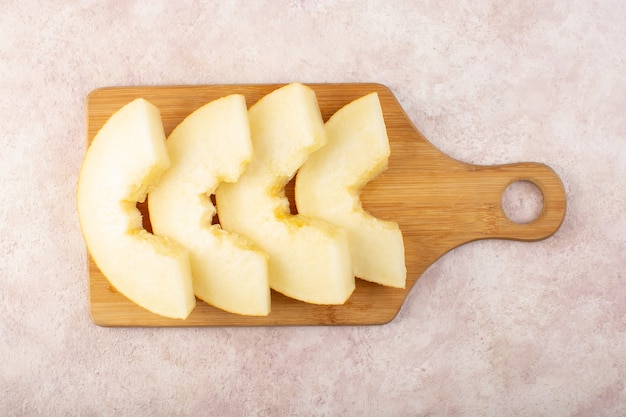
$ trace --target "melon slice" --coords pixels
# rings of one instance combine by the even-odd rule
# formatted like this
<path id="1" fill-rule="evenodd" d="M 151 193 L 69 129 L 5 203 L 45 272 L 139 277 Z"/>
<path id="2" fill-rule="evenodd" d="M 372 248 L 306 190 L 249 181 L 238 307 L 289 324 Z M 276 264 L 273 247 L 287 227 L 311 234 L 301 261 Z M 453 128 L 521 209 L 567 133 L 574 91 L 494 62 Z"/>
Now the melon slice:
<path id="1" fill-rule="evenodd" d="M 350 103 L 338 111 L 325 123 L 328 144 L 310 156 L 300 169 L 296 178 L 295 194 L 298 212 L 308 216 L 320 219 L 347 230 L 354 274 L 361 279 L 392 287 L 404 288 L 406 284 L 406 272 L 404 246 L 401 230 L 396 223 L 375 218 L 364 210 L 359 199 L 359 193 L 366 184 L 386 169 L 390 152 L 390 148 L 383 115 L 377 93 L 372 93 Z"/>
<path id="2" fill-rule="evenodd" d="M 254 156 L 246 170 L 235 184 L 222 183 L 216 191 L 218 215 L 223 228 L 246 236 L 269 255 L 269 281 L 271 287 L 289 297 L 314 304 L 342 304 L 349 298 L 355 287 L 346 233 L 341 229 L 322 221 L 290 213 L 289 202 L 285 196 L 284 188 L 308 156 L 326 143 L 323 122 L 314 91 L 301 84 L 295 83 L 280 88 L 265 96 L 249 109 L 249 117 Z"/>
<path id="3" fill-rule="evenodd" d="M 149 212 L 154 233 L 172 238 L 189 249 L 195 295 L 209 304 L 233 313 L 248 315 L 267 315 L 270 311 L 270 289 L 268 281 L 267 255 L 253 246 L 251 242 L 239 235 L 227 232 L 211 222 L 217 212 L 210 197 L 221 182 L 233 182 L 237 180 L 252 157 L 253 152 L 245 98 L 241 95 L 231 95 L 206 104 L 188 116 L 172 131 L 166 142 L 167 150 L 171 160 L 171 166 L 148 196 Z"/>
<path id="4" fill-rule="evenodd" d="M 82 231 L 88 249 L 96 265 L 118 291 L 140 306 L 154 313 L 167 317 L 183 319 L 189 316 L 195 305 L 188 252 L 183 246 L 169 239 L 152 235 L 143 229 L 141 215 L 136 206 L 137 202 L 143 202 L 150 188 L 168 167 L 170 162 L 165 147 L 165 138 L 159 110 L 155 106 L 143 99 L 136 99 L 112 115 L 95 137 L 87 151 L 80 171 L 77 188 L 77 208 Z"/>

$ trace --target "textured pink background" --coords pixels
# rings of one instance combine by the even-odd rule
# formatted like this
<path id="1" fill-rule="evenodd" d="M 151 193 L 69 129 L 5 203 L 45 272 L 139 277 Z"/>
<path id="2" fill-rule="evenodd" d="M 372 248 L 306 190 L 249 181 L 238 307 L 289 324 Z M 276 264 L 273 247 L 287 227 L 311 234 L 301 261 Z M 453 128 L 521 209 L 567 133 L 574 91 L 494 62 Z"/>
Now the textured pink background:
<path id="1" fill-rule="evenodd" d="M 626 8 L 622 0 L 588 1 L 287 1 L 205 2 L 178 1 L 58 2 L 3 1 L 0 16 L 0 141 L 0 415 L 267 416 L 626 416 L 626 85 Z M 481 165 L 533 160 L 549 164 L 562 177 L 568 196 L 568 214 L 557 235 L 542 242 L 484 241 L 461 246 L 438 261 L 420 278 L 396 320 L 377 327 L 108 329 L 92 325 L 87 310 L 85 251 L 75 212 L 74 191 L 85 142 L 85 97 L 93 88 L 115 85 L 291 82 L 382 82 L 391 88 L 417 127 L 441 150 L 456 158 Z M 508 204 L 531 212 L 536 197 L 524 187 Z"/>

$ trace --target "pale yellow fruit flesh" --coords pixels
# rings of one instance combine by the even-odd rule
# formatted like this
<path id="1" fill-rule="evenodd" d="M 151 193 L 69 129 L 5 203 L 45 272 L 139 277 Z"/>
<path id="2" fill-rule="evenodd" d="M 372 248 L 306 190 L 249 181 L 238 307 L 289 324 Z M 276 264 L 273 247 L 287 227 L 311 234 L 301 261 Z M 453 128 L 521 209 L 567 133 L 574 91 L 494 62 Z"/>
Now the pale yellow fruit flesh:
<path id="1" fill-rule="evenodd" d="M 216 210 L 209 197 L 222 181 L 233 182 L 237 180 L 252 157 L 253 152 L 245 98 L 241 95 L 231 95 L 206 104 L 185 118 L 172 132 L 165 143 L 172 164 L 149 195 L 148 200 L 151 223 L 155 234 L 169 237 L 184 245 L 190 252 L 194 291 L 197 297 L 221 309 L 234 313 L 248 315 L 267 315 L 270 311 L 270 291 L 268 277 L 267 255 L 253 246 L 247 239 L 232 233 L 228 233 L 212 223 Z"/>
<path id="2" fill-rule="evenodd" d="M 87 151 L 80 171 L 77 189 L 77 207 L 81 227 L 87 247 L 96 265 L 116 289 L 138 305 L 154 313 L 168 317 L 185 319 L 195 306 L 188 253 L 184 247 L 168 239 L 152 235 L 143 229 L 141 215 L 136 206 L 137 202 L 143 201 L 149 189 L 169 166 L 169 160 L 165 147 L 165 138 L 159 110 L 146 100 L 137 99 L 114 113 L 97 134 Z"/>
<path id="3" fill-rule="evenodd" d="M 298 212 L 312 217 L 321 219 L 344 229 L 348 232 L 354 274 L 360 278 L 387 286 L 404 288 L 406 284 L 406 268 L 402 233 L 396 223 L 375 218 L 364 210 L 359 199 L 359 193 L 367 183 L 386 169 L 390 150 L 384 119 L 377 94 L 373 93 L 351 102 L 338 111 L 325 123 L 328 144 L 310 156 L 300 169 L 296 178 L 295 195 Z"/>
<path id="4" fill-rule="evenodd" d="M 264 97 L 249 109 L 249 116 L 254 155 L 246 170 L 235 184 L 221 184 L 216 191 L 218 216 L 223 227 L 227 230 L 237 232 L 247 237 L 269 254 L 269 280 L 272 288 L 290 297 L 306 302 L 320 304 L 343 304 L 354 290 L 354 277 L 352 273 L 347 237 L 344 231 L 321 221 L 290 213 L 288 201 L 284 194 L 284 187 L 309 155 L 326 143 L 323 123 L 314 90 L 296 83 L 281 88 Z"/>

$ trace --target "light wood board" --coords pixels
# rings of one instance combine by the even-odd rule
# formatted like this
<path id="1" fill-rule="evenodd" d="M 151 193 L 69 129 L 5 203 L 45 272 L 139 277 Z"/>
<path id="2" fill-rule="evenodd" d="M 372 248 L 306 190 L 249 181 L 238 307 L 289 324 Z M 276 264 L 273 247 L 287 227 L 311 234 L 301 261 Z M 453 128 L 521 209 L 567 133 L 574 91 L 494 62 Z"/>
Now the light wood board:
<path id="1" fill-rule="evenodd" d="M 317 306 L 290 299 L 272 291 L 272 313 L 265 317 L 247 317 L 224 312 L 199 301 L 196 308 L 186 320 L 169 319 L 151 313 L 135 305 L 114 289 L 88 256 L 89 305 L 92 321 L 101 326 L 247 326 L 270 325 L 352 325 L 383 324 L 393 319 L 416 282 L 426 269 L 449 250 L 468 242 L 480 239 L 493 238 L 535 241 L 549 237 L 559 229 L 565 214 L 566 198 L 562 182 L 552 169 L 540 163 L 522 163 L 494 166 L 477 166 L 457 161 L 441 153 L 415 128 L 389 89 L 379 84 L 307 84 L 316 91 L 324 120 L 350 101 L 372 92 L 377 92 L 381 101 L 391 147 L 391 155 L 388 170 L 366 186 L 361 195 L 363 206 L 375 216 L 398 222 L 404 237 L 407 272 L 407 289 L 393 289 L 359 280 L 355 291 L 346 304 L 339 306 Z M 144 97 L 160 109 L 166 135 L 193 110 L 217 98 L 234 93 L 244 94 L 249 107 L 262 96 L 283 85 L 227 85 L 140 87 L 113 87 L 94 90 L 87 98 L 87 144 L 91 141 L 108 118 L 117 110 L 135 98 Z M 501 201 L 504 190 L 516 180 L 528 180 L 537 185 L 543 195 L 543 211 L 532 223 L 518 224 L 508 219 L 502 210 Z M 150 228 L 145 207 L 141 207 L 146 228 Z M 290 182 L 286 194 L 293 200 L 293 186 Z"/>

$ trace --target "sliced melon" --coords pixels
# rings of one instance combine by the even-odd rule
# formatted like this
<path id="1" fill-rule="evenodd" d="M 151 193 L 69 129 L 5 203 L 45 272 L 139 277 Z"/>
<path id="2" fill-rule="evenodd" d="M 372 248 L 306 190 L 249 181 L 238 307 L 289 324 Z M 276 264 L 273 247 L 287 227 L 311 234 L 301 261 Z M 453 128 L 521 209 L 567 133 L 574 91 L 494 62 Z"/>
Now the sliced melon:
<path id="1" fill-rule="evenodd" d="M 77 188 L 77 207 L 81 227 L 87 247 L 96 265 L 116 289 L 132 301 L 151 312 L 168 317 L 185 319 L 195 306 L 188 252 L 183 246 L 169 239 L 152 235 L 143 229 L 141 215 L 136 206 L 137 202 L 143 202 L 150 188 L 168 167 L 170 162 L 165 147 L 165 138 L 159 110 L 145 99 L 136 99 L 112 115 L 95 137 L 85 156 L 80 172 Z"/>
<path id="2" fill-rule="evenodd" d="M 255 154 L 242 176 L 233 184 L 222 183 L 216 190 L 218 216 L 224 229 L 242 234 L 269 254 L 269 281 L 272 288 L 292 298 L 311 303 L 322 304 L 343 304 L 354 290 L 354 277 L 352 273 L 347 237 L 344 231 L 323 221 L 291 214 L 284 188 L 308 156 L 326 143 L 323 122 L 314 91 L 302 84 L 294 83 L 278 89 L 264 97 L 249 109 L 250 130 Z"/>
<path id="3" fill-rule="evenodd" d="M 222 181 L 233 182 L 237 180 L 252 157 L 253 152 L 245 98 L 241 95 L 231 95 L 206 104 L 185 118 L 172 132 L 165 143 L 171 160 L 171 166 L 148 196 L 150 218 L 154 233 L 169 237 L 184 245 L 190 252 L 194 292 L 197 297 L 214 306 L 230 312 L 248 315 L 267 315 L 270 311 L 270 290 L 268 279 L 267 255 L 258 249 L 248 240 L 234 233 L 228 233 L 212 222 L 217 211 L 209 198 Z"/>
<path id="4" fill-rule="evenodd" d="M 326 122 L 325 127 L 328 143 L 309 157 L 299 171 L 296 180 L 295 193 L 298 212 L 330 223 L 347 230 L 354 274 L 359 278 L 387 286 L 404 288 L 406 284 L 406 270 L 403 238 L 400 229 L 396 223 L 375 218 L 364 210 L 359 199 L 359 193 L 367 183 L 386 169 L 390 152 L 390 147 L 383 115 L 377 93 L 372 93 L 350 103 L 338 111 Z"/>

